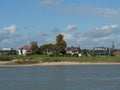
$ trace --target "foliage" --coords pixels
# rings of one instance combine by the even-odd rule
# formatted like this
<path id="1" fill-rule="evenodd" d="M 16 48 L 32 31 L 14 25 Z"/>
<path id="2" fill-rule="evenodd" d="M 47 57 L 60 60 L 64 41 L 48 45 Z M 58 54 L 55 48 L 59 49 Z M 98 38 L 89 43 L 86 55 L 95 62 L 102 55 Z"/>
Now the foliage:
<path id="1" fill-rule="evenodd" d="M 63 37 L 65 37 L 61 34 L 60 34 L 56 36 L 56 43 L 53 48 L 55 48 L 53 49 L 57 52 L 55 53 L 60 53 L 64 51 L 67 46 L 67 42 L 66 44 L 65 40 L 63 40 Z"/>
<path id="2" fill-rule="evenodd" d="M 36 43 L 32 43 L 31 45 L 31 49 L 33 53 L 34 54 L 38 54 L 39 53 L 39 49 L 37 44 Z"/>
<path id="3" fill-rule="evenodd" d="M 45 55 L 36 55 L 26 56 L 24 57 L 15 55 L 9 56 L 11 55 L 7 55 L 3 56 L 0 56 L 0 60 L 3 61 L 18 60 L 14 63 L 19 64 L 32 64 L 46 62 L 59 62 L 63 61 L 72 62 L 87 63 L 120 63 L 120 57 L 118 56 L 95 56 L 97 57 L 91 56 L 87 56 L 89 57 L 84 56 L 80 57 L 76 56 L 62 55 L 64 56 L 56 55 L 49 55 L 51 56 Z"/>
<path id="4" fill-rule="evenodd" d="M 13 57 L 8 55 L 0 55 L 0 61 L 9 61 L 13 60 Z"/>
<path id="5" fill-rule="evenodd" d="M 82 53 L 84 56 L 88 56 L 88 54 L 89 50 L 85 49 L 84 50 L 83 48 Z"/>
<path id="6" fill-rule="evenodd" d="M 46 50 L 49 49 L 53 49 L 53 44 L 45 44 L 41 46 L 40 47 L 39 49 L 41 54 L 46 54 Z"/>

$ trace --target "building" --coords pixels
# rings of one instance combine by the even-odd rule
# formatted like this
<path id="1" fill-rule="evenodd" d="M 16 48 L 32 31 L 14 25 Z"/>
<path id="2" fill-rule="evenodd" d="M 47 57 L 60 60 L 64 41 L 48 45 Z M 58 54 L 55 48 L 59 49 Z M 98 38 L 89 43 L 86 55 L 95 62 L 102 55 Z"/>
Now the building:
<path id="1" fill-rule="evenodd" d="M 18 52 L 12 48 L 2 48 L 4 49 L 0 50 L 0 54 L 10 55 L 14 55 Z"/>
<path id="2" fill-rule="evenodd" d="M 32 51 L 30 46 L 23 46 L 22 48 L 18 50 L 19 55 L 24 56 L 33 54 L 32 53 Z"/>
<path id="3" fill-rule="evenodd" d="M 114 51 L 114 55 L 116 56 L 120 56 L 120 50 L 118 49 Z"/>
<path id="4" fill-rule="evenodd" d="M 44 55 L 45 54 L 49 55 L 54 53 L 54 50 L 52 48 L 48 48 L 44 51 Z"/>
<path id="5" fill-rule="evenodd" d="M 102 46 L 103 47 L 97 47 L 93 48 L 93 54 L 96 55 L 114 55 L 114 52 L 113 51 L 115 50 L 115 46 L 113 41 L 112 43 L 112 47 L 111 48 Z"/>
<path id="6" fill-rule="evenodd" d="M 112 55 L 113 51 L 113 49 L 112 48 L 104 47 L 96 47 L 94 48 L 93 49 L 93 54 L 96 55 Z"/>
<path id="7" fill-rule="evenodd" d="M 9 51 L 13 50 L 13 48 L 3 48 L 3 51 Z"/>
<path id="8" fill-rule="evenodd" d="M 74 55 L 77 54 L 77 55 L 80 54 L 81 49 L 79 48 L 81 47 L 76 47 L 70 46 L 72 47 L 67 47 L 66 50 L 66 54 Z"/>

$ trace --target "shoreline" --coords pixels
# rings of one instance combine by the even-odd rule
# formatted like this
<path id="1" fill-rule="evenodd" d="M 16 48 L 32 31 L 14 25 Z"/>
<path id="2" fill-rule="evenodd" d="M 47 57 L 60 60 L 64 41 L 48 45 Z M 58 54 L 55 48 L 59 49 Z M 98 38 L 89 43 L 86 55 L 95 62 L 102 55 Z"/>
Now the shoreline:
<path id="1" fill-rule="evenodd" d="M 75 65 L 120 65 L 119 61 L 118 63 L 116 62 L 64 62 L 66 61 L 62 62 L 45 62 L 41 63 L 27 64 L 17 64 L 12 61 L 13 62 L 7 61 L 0 61 L 0 67 L 23 67 L 36 66 L 62 66 Z"/>

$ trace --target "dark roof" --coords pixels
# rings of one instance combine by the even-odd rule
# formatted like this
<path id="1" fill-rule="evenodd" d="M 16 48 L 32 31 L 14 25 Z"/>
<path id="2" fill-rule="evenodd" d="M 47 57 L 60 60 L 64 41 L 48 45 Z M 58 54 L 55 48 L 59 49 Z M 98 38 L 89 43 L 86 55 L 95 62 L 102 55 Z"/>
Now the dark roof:
<path id="1" fill-rule="evenodd" d="M 80 47 L 75 47 L 71 46 L 73 47 L 68 47 L 67 46 L 66 51 L 71 51 L 75 52 L 76 51 L 80 51 Z"/>

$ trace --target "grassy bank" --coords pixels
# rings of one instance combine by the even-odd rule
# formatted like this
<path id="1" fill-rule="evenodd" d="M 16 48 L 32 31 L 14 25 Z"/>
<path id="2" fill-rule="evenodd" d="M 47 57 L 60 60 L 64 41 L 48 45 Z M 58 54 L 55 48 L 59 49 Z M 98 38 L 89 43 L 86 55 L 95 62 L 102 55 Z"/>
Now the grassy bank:
<path id="1" fill-rule="evenodd" d="M 21 57 L 18 58 L 24 62 L 28 62 L 26 61 L 30 62 L 34 62 L 32 63 L 36 62 L 34 63 L 41 62 L 60 62 L 64 61 L 71 62 L 89 62 L 93 63 L 98 62 L 107 62 L 105 63 L 109 62 L 107 63 L 112 62 L 120 62 L 120 57 L 116 56 L 100 56 L 92 57 L 94 56 L 85 57 L 87 56 L 79 57 L 50 57 L 46 55 L 35 55 L 31 56 Z"/>
<path id="2" fill-rule="evenodd" d="M 73 62 L 120 62 L 120 57 L 114 56 L 99 56 L 95 57 L 91 56 L 87 57 L 85 56 L 83 57 L 43 57 L 42 61 L 45 62 L 56 62 L 63 61 L 67 61 L 70 62 L 68 61 Z"/>
<path id="3" fill-rule="evenodd" d="M 13 56 L 5 55 L 0 55 L 0 61 L 10 61 L 14 59 L 14 57 Z"/>
<path id="4" fill-rule="evenodd" d="M 118 62 L 119 64 L 120 60 L 120 57 L 116 56 L 100 56 L 92 57 L 94 56 L 85 57 L 87 56 L 79 57 L 59 57 L 61 56 L 57 57 L 52 57 L 45 55 L 37 55 L 25 56 L 21 56 L 16 55 L 12 56 L 0 56 L 0 61 L 7 61 L 16 60 L 15 64 L 16 63 L 21 64 L 27 64 L 38 63 L 42 62 L 40 63 L 45 62 L 60 62 L 64 61 L 71 62 L 78 62 L 83 63 L 81 62 L 86 63 L 88 62 L 93 63 L 98 63 L 96 62 L 100 63 L 99 62 L 111 63 L 112 62 L 117 63 Z"/>

